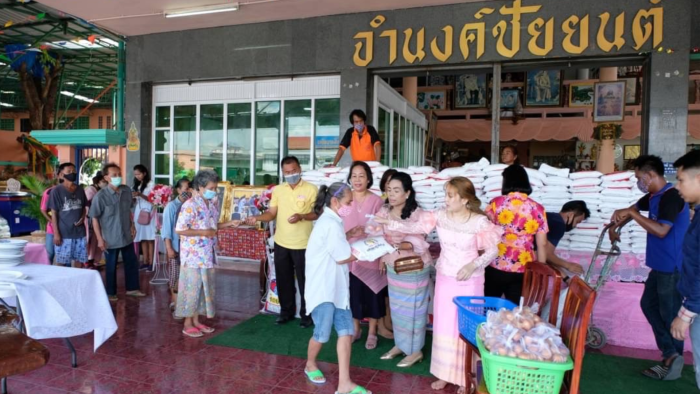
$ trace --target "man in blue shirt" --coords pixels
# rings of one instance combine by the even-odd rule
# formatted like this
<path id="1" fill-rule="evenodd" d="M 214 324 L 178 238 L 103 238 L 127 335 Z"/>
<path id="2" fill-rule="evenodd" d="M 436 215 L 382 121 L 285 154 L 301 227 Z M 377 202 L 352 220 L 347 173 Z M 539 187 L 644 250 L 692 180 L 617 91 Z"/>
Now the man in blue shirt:
<path id="1" fill-rule="evenodd" d="M 695 214 L 685 237 L 683 245 L 683 260 L 678 288 L 683 300 L 683 304 L 672 324 L 671 331 L 674 338 L 682 342 L 685 338 L 685 334 L 690 328 L 690 338 L 692 342 L 697 384 L 700 389 L 700 336 L 700 319 L 695 318 L 700 311 L 700 216 L 698 212 L 700 208 L 700 151 L 693 150 L 676 161 L 673 166 L 678 168 L 678 181 L 676 186 L 685 202 L 695 204 Z"/>
<path id="2" fill-rule="evenodd" d="M 690 220 L 689 208 L 673 185 L 665 180 L 663 163 L 660 157 L 645 155 L 639 157 L 634 164 L 638 188 L 647 194 L 631 207 L 613 212 L 612 221 L 617 224 L 610 229 L 611 240 L 617 238 L 614 229 L 633 220 L 647 231 L 646 265 L 651 268 L 640 303 L 643 312 L 653 330 L 657 345 L 663 356 L 662 363 L 643 371 L 644 375 L 657 380 L 674 380 L 680 378 L 683 365 L 683 342 L 673 338 L 670 331 L 671 324 L 681 305 L 681 297 L 677 287 L 681 271 L 683 239 L 688 228 Z M 649 211 L 648 218 L 642 215 L 639 211 Z"/>
<path id="3" fill-rule="evenodd" d="M 567 202 L 562 208 L 559 213 L 546 213 L 549 231 L 547 234 L 547 263 L 565 270 L 576 275 L 582 275 L 584 271 L 580 264 L 567 261 L 556 255 L 555 251 L 560 241 L 566 233 L 571 231 L 579 224 L 590 217 L 590 211 L 584 201 L 576 200 Z M 569 275 L 565 273 L 565 276 Z"/>
<path id="4" fill-rule="evenodd" d="M 179 251 L 179 236 L 175 231 L 175 227 L 182 204 L 191 197 L 190 186 L 190 181 L 186 178 L 181 178 L 176 184 L 172 200 L 167 204 L 163 213 L 163 223 L 161 236 L 165 243 L 168 260 L 167 259 L 169 285 L 171 296 L 170 308 L 174 311 L 176 304 L 180 268 Z M 173 313 L 173 317 L 177 320 L 182 320 L 177 317 Z"/>

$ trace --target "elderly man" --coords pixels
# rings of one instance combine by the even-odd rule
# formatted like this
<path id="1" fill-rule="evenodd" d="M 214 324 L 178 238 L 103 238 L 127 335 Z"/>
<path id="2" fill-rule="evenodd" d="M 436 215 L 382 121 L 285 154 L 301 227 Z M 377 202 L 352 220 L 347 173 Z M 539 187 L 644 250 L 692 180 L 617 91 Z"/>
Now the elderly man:
<path id="1" fill-rule="evenodd" d="M 297 158 L 293 156 L 282 158 L 281 165 L 286 182 L 274 188 L 270 203 L 270 207 L 264 214 L 248 217 L 246 221 L 247 225 L 253 225 L 257 222 L 267 222 L 276 220 L 275 246 L 275 271 L 279 293 L 281 309 L 280 315 L 276 320 L 276 324 L 284 324 L 294 319 L 296 314 L 295 289 L 295 274 L 299 288 L 301 299 L 300 311 L 301 321 L 300 325 L 305 328 L 310 327 L 313 323 L 306 310 L 304 297 L 305 279 L 305 254 L 308 242 L 313 226 L 313 221 L 317 219 L 317 215 L 312 211 L 317 195 L 317 188 L 312 184 L 306 182 L 301 179 L 301 167 Z"/>

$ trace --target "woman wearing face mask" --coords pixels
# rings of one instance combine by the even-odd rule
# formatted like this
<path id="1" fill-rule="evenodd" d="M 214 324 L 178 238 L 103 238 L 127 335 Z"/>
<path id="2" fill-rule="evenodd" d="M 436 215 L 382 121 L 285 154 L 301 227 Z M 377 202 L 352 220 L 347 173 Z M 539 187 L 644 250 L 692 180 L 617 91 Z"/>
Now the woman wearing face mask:
<path id="1" fill-rule="evenodd" d="M 387 279 L 379 270 L 379 261 L 358 261 L 351 264 L 350 269 L 350 295 L 355 334 L 353 341 L 359 340 L 362 334 L 359 321 L 369 318 L 369 330 L 365 346 L 370 351 L 376 348 L 378 339 L 377 334 L 388 339 L 393 339 L 393 335 L 381 322 L 386 313 Z M 366 237 L 364 228 L 368 221 L 367 215 L 375 215 L 383 205 L 383 200 L 368 190 L 372 185 L 373 179 L 370 167 L 364 162 L 358 161 L 351 165 L 348 180 L 352 187 L 353 199 L 351 204 L 352 210 L 349 215 L 343 218 L 343 223 L 351 244 Z"/>
<path id="2" fill-rule="evenodd" d="M 328 186 L 323 186 L 319 189 L 314 207 L 314 211 L 319 217 L 310 236 L 306 253 L 306 290 L 305 295 L 306 305 L 311 314 L 315 326 L 313 335 L 309 342 L 307 361 L 304 371 L 310 381 L 315 384 L 322 384 L 327 381 L 318 367 L 316 359 L 324 343 L 328 342 L 333 326 L 338 334 L 337 346 L 339 373 L 337 393 L 365 394 L 370 392 L 363 387 L 356 384 L 350 379 L 350 365 L 351 347 L 354 330 L 353 326 L 349 291 L 350 281 L 348 264 L 356 260 L 352 255 L 343 224 L 343 218 L 348 217 L 353 210 L 352 202 L 353 194 L 346 184 L 338 182 Z"/>
<path id="3" fill-rule="evenodd" d="M 182 204 L 175 228 L 175 232 L 180 238 L 180 256 L 181 266 L 175 314 L 176 318 L 185 318 L 183 332 L 185 336 L 196 338 L 214 332 L 213 328 L 200 323 L 198 315 L 205 315 L 209 318 L 213 318 L 215 314 L 214 304 L 215 298 L 214 251 L 217 229 L 238 226 L 241 221 L 233 221 L 217 224 L 219 216 L 216 204 L 211 201 L 217 194 L 218 175 L 213 171 L 209 170 L 201 170 L 196 174 L 192 182 L 193 190 L 193 196 Z"/>
<path id="4" fill-rule="evenodd" d="M 91 220 L 88 220 L 88 257 L 87 268 L 94 269 L 97 265 L 101 265 L 102 256 L 102 252 L 98 246 Z M 98 171 L 92 179 L 92 184 L 85 189 L 85 193 L 87 198 L 88 203 L 87 205 L 89 210 L 93 198 L 101 189 L 106 188 L 108 184 L 101 171 Z"/>
<path id="5" fill-rule="evenodd" d="M 340 160 L 347 149 L 350 149 L 350 153 L 353 161 L 381 161 L 381 143 L 379 135 L 374 127 L 366 124 L 367 118 L 366 114 L 361 109 L 356 109 L 351 112 L 349 118 L 350 122 L 353 126 L 346 131 L 341 141 L 336 155 L 331 166 L 335 166 Z"/>
<path id="6" fill-rule="evenodd" d="M 483 296 L 484 276 L 484 269 L 498 254 L 498 244 L 503 230 L 489 221 L 480 208 L 481 202 L 476 196 L 474 187 L 469 179 L 462 177 L 454 177 L 445 185 L 445 208 L 434 212 L 424 212 L 420 221 L 412 222 L 405 222 L 394 220 L 382 220 L 390 231 L 427 234 L 437 227 L 442 252 L 436 266 L 437 274 L 434 301 L 433 332 L 433 340 L 430 372 L 439 379 L 431 385 L 434 390 L 442 390 L 449 383 L 459 386 L 458 393 L 464 394 L 466 385 L 464 365 L 466 346 L 459 338 L 457 308 L 452 301 L 455 296 Z"/>
<path id="7" fill-rule="evenodd" d="M 156 230 L 155 209 L 152 204 L 148 201 L 148 197 L 154 186 L 154 182 L 151 180 L 149 172 L 145 166 L 139 164 L 133 167 L 134 178 L 132 195 L 135 200 L 134 206 L 135 208 L 134 215 L 134 219 L 136 230 L 135 243 L 139 243 L 143 256 L 143 263 L 140 267 L 141 270 L 153 271 L 154 243 Z M 143 216 L 140 212 L 144 212 L 150 215 L 150 221 L 146 224 L 139 223 L 139 217 Z"/>
<path id="8" fill-rule="evenodd" d="M 179 237 L 175 231 L 175 227 L 178 215 L 183 203 L 191 197 L 190 188 L 190 182 L 187 178 L 183 178 L 178 181 L 173 189 L 172 199 L 166 206 L 163 213 L 162 237 L 166 246 L 168 281 L 171 297 L 170 308 L 174 311 L 177 298 L 177 292 L 180 269 L 179 250 Z"/>
<path id="9" fill-rule="evenodd" d="M 425 330 L 427 322 L 430 267 L 432 259 L 428 250 L 429 246 L 421 232 L 404 232 L 393 230 L 387 225 L 383 225 L 383 232 L 385 239 L 396 247 L 396 251 L 381 258 L 381 270 L 388 275 L 388 288 L 395 346 L 380 358 L 384 360 L 389 360 L 403 354 L 407 356 L 397 365 L 401 367 L 409 367 L 423 360 L 422 348 L 425 342 Z M 382 207 L 374 220 L 388 219 L 406 224 L 421 222 L 426 213 L 418 207 L 410 175 L 398 171 L 392 177 L 387 186 L 389 204 Z M 397 274 L 394 268 L 394 263 L 398 258 L 418 255 L 425 263 L 422 271 Z"/>

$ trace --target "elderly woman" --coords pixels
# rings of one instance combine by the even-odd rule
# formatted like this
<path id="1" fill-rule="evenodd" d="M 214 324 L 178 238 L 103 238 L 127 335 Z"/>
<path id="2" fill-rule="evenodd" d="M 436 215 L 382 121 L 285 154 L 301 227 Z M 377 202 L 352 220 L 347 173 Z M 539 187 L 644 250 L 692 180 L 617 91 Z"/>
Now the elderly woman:
<path id="1" fill-rule="evenodd" d="M 199 315 L 206 315 L 209 319 L 215 316 L 214 304 L 215 279 L 214 274 L 214 247 L 216 243 L 217 229 L 238 226 L 241 221 L 234 221 L 218 224 L 218 213 L 216 201 L 212 201 L 217 195 L 218 175 L 210 170 L 201 170 L 195 176 L 192 182 L 193 193 L 191 198 L 182 204 L 179 216 L 174 230 L 180 237 L 180 256 L 181 266 L 175 316 L 185 318 L 183 334 L 190 337 L 199 337 L 214 332 L 214 329 L 199 322 Z"/>

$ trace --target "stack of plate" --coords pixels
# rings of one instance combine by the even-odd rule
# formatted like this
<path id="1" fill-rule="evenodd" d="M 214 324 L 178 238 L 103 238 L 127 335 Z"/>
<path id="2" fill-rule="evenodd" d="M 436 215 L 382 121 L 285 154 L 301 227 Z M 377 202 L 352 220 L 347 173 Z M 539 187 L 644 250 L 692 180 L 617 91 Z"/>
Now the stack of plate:
<path id="1" fill-rule="evenodd" d="M 0 270 L 15 266 L 24 263 L 24 255 L 25 257 L 24 249 L 27 241 L 23 240 L 9 239 L 0 240 Z"/>

